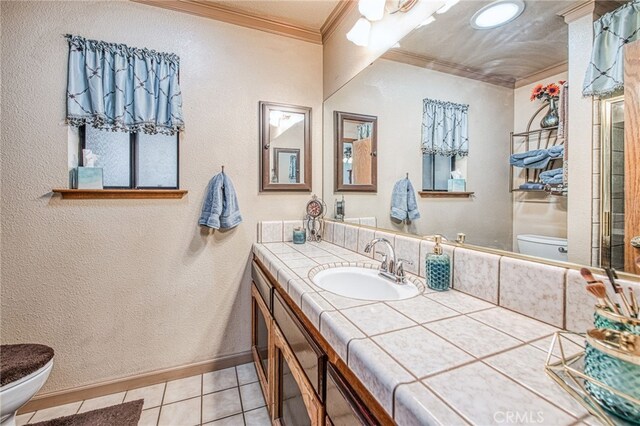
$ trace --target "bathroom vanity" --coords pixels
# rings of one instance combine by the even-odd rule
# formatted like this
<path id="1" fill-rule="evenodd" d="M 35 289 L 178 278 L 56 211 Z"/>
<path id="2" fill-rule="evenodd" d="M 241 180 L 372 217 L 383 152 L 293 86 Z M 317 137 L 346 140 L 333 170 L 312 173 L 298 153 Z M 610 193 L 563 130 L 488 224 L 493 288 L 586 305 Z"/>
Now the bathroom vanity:
<path id="1" fill-rule="evenodd" d="M 540 424 L 567 425 L 589 419 L 589 413 L 545 374 L 544 366 L 554 333 L 563 329 L 584 332 L 592 323 L 593 301 L 585 291 L 579 272 L 571 268 L 493 253 L 458 244 L 445 244 L 444 249 L 453 259 L 452 291 L 436 292 L 424 287 L 423 253 L 432 251 L 433 242 L 404 235 L 377 231 L 365 226 L 328 222 L 324 242 L 295 245 L 282 239 L 282 230 L 294 224 L 286 222 L 261 222 L 259 241 L 253 248 L 252 322 L 253 354 L 272 419 L 282 424 L 496 424 L 505 415 L 541 416 Z M 365 253 L 364 248 L 373 237 L 389 239 L 398 255 L 415 259 L 415 270 L 406 276 L 420 286 L 420 295 L 399 300 L 377 301 L 344 297 L 323 289 L 314 280 L 319 272 L 345 266 L 378 268 L 379 262 Z M 582 350 L 583 340 L 577 337 L 573 346 L 564 349 L 576 353 Z"/>

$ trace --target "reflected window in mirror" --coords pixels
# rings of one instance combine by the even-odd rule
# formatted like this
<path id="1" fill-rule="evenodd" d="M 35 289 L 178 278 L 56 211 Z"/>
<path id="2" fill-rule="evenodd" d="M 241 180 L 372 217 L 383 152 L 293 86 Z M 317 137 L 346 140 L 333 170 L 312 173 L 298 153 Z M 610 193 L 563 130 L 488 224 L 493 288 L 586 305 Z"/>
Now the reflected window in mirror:
<path id="1" fill-rule="evenodd" d="M 355 192 L 377 192 L 377 117 L 336 111 L 334 115 L 335 135 L 335 192 L 342 192 L 350 191 Z"/>
<path id="2" fill-rule="evenodd" d="M 468 153 L 468 105 L 432 99 L 423 99 L 422 137 L 421 146 L 423 156 L 423 172 L 422 187 L 423 191 L 441 191 L 462 192 L 466 191 L 466 157 Z"/>
<path id="3" fill-rule="evenodd" d="M 261 191 L 311 191 L 311 108 L 274 103 L 260 102 L 260 133 L 261 167 Z"/>

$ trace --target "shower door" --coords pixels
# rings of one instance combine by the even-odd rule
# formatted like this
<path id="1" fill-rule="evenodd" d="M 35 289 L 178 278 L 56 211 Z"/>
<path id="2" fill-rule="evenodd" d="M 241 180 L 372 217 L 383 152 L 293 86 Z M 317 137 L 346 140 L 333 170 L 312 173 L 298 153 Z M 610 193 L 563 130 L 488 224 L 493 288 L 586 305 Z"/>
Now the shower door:
<path id="1" fill-rule="evenodd" d="M 625 262 L 625 166 L 624 133 L 625 129 L 624 114 L 624 96 L 622 96 L 601 100 L 602 109 L 601 114 L 602 143 L 601 148 L 602 183 L 601 196 L 601 266 L 624 270 Z"/>

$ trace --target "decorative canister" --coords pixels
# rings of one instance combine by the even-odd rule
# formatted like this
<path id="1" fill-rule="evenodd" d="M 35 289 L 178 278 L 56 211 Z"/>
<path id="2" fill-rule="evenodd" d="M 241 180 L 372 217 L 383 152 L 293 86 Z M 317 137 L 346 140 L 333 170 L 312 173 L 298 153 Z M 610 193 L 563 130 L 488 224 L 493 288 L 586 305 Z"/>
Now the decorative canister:
<path id="1" fill-rule="evenodd" d="M 589 380 L 585 380 L 585 388 L 590 395 L 594 397 L 603 408 L 618 416 L 634 423 L 640 423 L 640 337 L 626 332 L 593 329 L 587 332 L 587 341 L 584 360 L 584 373 L 599 383 L 595 383 Z"/>
<path id="2" fill-rule="evenodd" d="M 297 227 L 293 229 L 293 243 L 296 244 L 304 244 L 306 241 L 306 230 L 301 227 Z"/>
<path id="3" fill-rule="evenodd" d="M 636 318 L 632 318 L 614 313 L 608 309 L 597 305 L 594 314 L 594 326 L 598 329 L 604 329 L 615 330 L 623 332 L 628 332 L 640 336 L 640 319 Z"/>

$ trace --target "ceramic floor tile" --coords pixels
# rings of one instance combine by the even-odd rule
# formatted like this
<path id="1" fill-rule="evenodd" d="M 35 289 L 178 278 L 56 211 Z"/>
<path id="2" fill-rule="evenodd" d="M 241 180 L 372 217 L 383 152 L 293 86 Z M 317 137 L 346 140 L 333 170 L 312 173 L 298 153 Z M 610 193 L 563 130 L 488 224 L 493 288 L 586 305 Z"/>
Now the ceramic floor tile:
<path id="1" fill-rule="evenodd" d="M 35 412 L 29 412 L 31 413 L 27 413 L 16 416 L 15 420 L 16 422 L 16 426 L 22 426 L 28 423 L 28 422 L 33 416 Z"/>
<path id="2" fill-rule="evenodd" d="M 249 363 L 237 366 L 236 367 L 238 378 L 239 385 L 248 384 L 248 383 L 257 382 L 258 378 L 254 362 Z"/>
<path id="3" fill-rule="evenodd" d="M 495 307 L 495 305 L 454 290 L 449 291 L 429 293 L 424 296 L 428 298 L 444 305 L 452 309 L 462 313 L 467 313 Z"/>
<path id="4" fill-rule="evenodd" d="M 125 392 L 121 392 L 116 394 L 112 394 L 83 401 L 78 413 L 81 413 L 98 409 L 114 405 L 121 404 L 123 401 L 125 396 Z"/>
<path id="5" fill-rule="evenodd" d="M 462 316 L 429 323 L 424 326 L 460 348 L 468 352 L 477 357 L 480 357 L 498 352 L 521 344 L 520 341 L 499 331 L 480 322 L 464 316 Z"/>
<path id="6" fill-rule="evenodd" d="M 417 378 L 421 378 L 474 360 L 474 358 L 464 352 L 435 334 L 420 326 L 396 331 L 372 337 L 375 342 Z"/>
<path id="7" fill-rule="evenodd" d="M 204 423 L 230 416 L 242 412 L 242 406 L 240 400 L 240 395 L 237 388 L 233 388 L 222 391 L 205 395 L 202 398 L 202 419 Z"/>
<path id="8" fill-rule="evenodd" d="M 69 415 L 76 414 L 82 403 L 81 401 L 71 403 L 58 406 L 36 411 L 35 415 L 33 417 L 30 421 L 32 423 L 39 422 Z"/>
<path id="9" fill-rule="evenodd" d="M 246 424 L 246 426 L 266 426 L 271 425 L 271 420 L 270 422 L 269 414 L 266 408 L 267 407 L 263 407 L 258 409 L 249 411 L 245 411 L 244 415 Z"/>
<path id="10" fill-rule="evenodd" d="M 523 341 L 529 341 L 550 335 L 560 330 L 560 329 L 506 309 L 497 307 L 496 308 L 469 314 L 469 316 L 490 326 L 506 333 Z"/>
<path id="11" fill-rule="evenodd" d="M 460 315 L 460 313 L 444 306 L 441 304 L 423 297 L 415 297 L 410 299 L 395 301 L 390 301 L 385 303 L 420 324 L 446 318 Z"/>
<path id="12" fill-rule="evenodd" d="M 547 354 L 543 351 L 530 345 L 526 345 L 498 355 L 484 359 L 485 362 L 521 384 L 545 398 L 561 406 L 575 416 L 579 417 L 589 414 L 586 410 L 551 378 L 546 374 L 542 373 L 546 362 Z"/>
<path id="13" fill-rule="evenodd" d="M 218 426 L 246 426 L 242 414 L 238 414 L 232 416 L 221 419 L 211 422 L 205 424 L 205 425 Z"/>
<path id="14" fill-rule="evenodd" d="M 133 401 L 139 399 L 144 399 L 143 410 L 159 406 L 162 404 L 166 383 L 161 383 L 159 384 L 153 385 L 141 388 L 134 389 L 127 391 L 124 401 L 125 402 Z"/>
<path id="15" fill-rule="evenodd" d="M 368 336 L 408 327 L 417 324 L 383 303 L 376 303 L 374 304 L 361 306 L 342 310 L 342 314 L 346 317 Z"/>
<path id="16" fill-rule="evenodd" d="M 238 382 L 235 367 L 231 367 L 229 368 L 215 371 L 203 374 L 203 394 L 206 394 L 223 390 L 238 386 Z"/>
<path id="17" fill-rule="evenodd" d="M 261 387 L 259 382 L 255 382 L 247 385 L 240 386 L 240 393 L 242 401 L 242 409 L 246 411 L 265 406 L 265 402 Z"/>
<path id="18" fill-rule="evenodd" d="M 554 342 L 554 337 L 551 336 L 531 342 L 531 345 L 536 347 L 548 353 L 552 348 L 553 343 L 553 349 L 552 354 L 557 357 L 561 357 L 564 351 L 564 356 L 568 357 L 584 351 L 585 339 L 583 337 L 572 335 L 570 339 L 562 337 Z M 563 334 L 564 337 L 567 334 Z"/>
<path id="19" fill-rule="evenodd" d="M 193 426 L 201 423 L 201 397 L 197 397 L 161 406 L 161 408 L 158 426 L 174 426 L 178 425 L 183 426 Z"/>
<path id="20" fill-rule="evenodd" d="M 156 407 L 142 411 L 140 419 L 137 426 L 156 426 L 158 423 L 159 415 L 161 407 Z"/>
<path id="21" fill-rule="evenodd" d="M 516 423 L 514 420 L 508 421 L 509 418 L 514 419 L 519 415 L 519 423 L 554 425 L 554 426 L 569 425 L 577 420 L 536 395 L 532 392 L 509 379 L 481 362 L 477 362 L 467 366 L 437 375 L 424 381 L 434 392 L 474 424 L 487 425 Z M 463 386 L 464 392 L 460 391 Z"/>
<path id="22" fill-rule="evenodd" d="M 191 398 L 201 395 L 202 387 L 202 376 L 200 375 L 167 382 L 163 404 L 168 404 L 174 402 Z"/>

